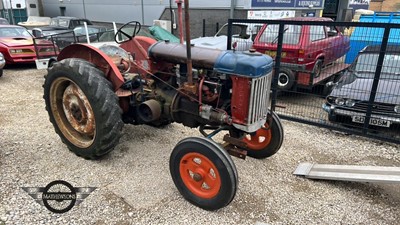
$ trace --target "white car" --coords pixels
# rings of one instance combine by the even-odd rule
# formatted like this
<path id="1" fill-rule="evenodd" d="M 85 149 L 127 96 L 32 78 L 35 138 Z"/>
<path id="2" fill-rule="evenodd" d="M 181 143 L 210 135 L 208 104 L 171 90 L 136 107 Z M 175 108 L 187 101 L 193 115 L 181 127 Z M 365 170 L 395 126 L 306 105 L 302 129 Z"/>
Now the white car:
<path id="1" fill-rule="evenodd" d="M 250 49 L 253 44 L 253 40 L 257 32 L 252 32 L 252 29 L 250 29 L 249 25 L 243 24 L 232 24 L 232 47 L 230 48 L 240 51 L 245 51 Z M 191 44 L 194 44 L 194 46 L 207 48 L 223 50 L 227 50 L 227 42 L 228 38 L 227 36 L 228 28 L 228 24 L 224 24 L 216 34 L 212 37 L 202 37 L 191 40 Z"/>

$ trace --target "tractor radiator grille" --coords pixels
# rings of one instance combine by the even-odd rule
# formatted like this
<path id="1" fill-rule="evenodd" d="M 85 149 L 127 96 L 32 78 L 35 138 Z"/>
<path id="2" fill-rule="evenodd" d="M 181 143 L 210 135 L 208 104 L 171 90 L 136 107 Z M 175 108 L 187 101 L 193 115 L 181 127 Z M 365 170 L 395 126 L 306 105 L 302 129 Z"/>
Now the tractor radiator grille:
<path id="1" fill-rule="evenodd" d="M 265 123 L 268 111 L 268 106 L 271 86 L 272 74 L 268 74 L 268 75 L 257 78 L 252 79 L 251 84 L 251 89 L 249 105 L 248 124 Z"/>

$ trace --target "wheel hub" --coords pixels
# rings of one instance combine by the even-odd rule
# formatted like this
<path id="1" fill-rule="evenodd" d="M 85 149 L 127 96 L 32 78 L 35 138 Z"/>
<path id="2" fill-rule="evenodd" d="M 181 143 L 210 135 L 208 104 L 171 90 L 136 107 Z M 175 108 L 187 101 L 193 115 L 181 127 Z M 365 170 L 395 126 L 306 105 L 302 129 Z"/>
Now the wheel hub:
<path id="1" fill-rule="evenodd" d="M 221 186 L 221 180 L 217 169 L 215 165 L 208 158 L 201 154 L 197 153 L 188 153 L 182 158 L 180 165 L 180 170 L 183 181 L 190 191 L 196 195 L 203 198 L 211 198 L 216 196 Z"/>
<path id="2" fill-rule="evenodd" d="M 80 133 L 88 135 L 93 135 L 95 129 L 94 116 L 92 111 L 88 100 L 84 93 L 75 84 L 71 83 L 65 90 L 62 97 L 63 109 L 66 117 L 68 121 L 73 128 Z"/>
<path id="3" fill-rule="evenodd" d="M 289 83 L 289 79 L 286 74 L 282 73 L 280 73 L 279 76 L 278 82 L 280 86 L 284 86 L 288 84 Z"/>
<path id="4" fill-rule="evenodd" d="M 203 180 L 203 176 L 202 175 L 198 173 L 194 173 L 192 179 L 196 181 L 197 182 L 202 181 Z"/>

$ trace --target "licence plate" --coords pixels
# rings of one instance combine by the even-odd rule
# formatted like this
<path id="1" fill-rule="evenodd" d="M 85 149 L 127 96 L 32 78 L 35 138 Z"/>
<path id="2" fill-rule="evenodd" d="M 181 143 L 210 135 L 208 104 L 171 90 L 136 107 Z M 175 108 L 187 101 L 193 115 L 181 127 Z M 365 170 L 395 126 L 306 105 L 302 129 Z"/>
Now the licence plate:
<path id="1" fill-rule="evenodd" d="M 267 50 L 266 52 L 265 50 L 265 54 L 271 56 L 269 57 L 275 58 L 277 53 L 276 51 L 271 51 Z M 286 57 L 286 52 L 282 52 L 281 57 Z"/>
<path id="2" fill-rule="evenodd" d="M 370 118 L 369 124 L 371 125 L 383 127 L 390 127 L 390 121 L 388 121 L 376 118 Z M 358 123 L 364 123 L 365 119 L 365 117 L 361 116 L 352 116 L 352 121 Z"/>

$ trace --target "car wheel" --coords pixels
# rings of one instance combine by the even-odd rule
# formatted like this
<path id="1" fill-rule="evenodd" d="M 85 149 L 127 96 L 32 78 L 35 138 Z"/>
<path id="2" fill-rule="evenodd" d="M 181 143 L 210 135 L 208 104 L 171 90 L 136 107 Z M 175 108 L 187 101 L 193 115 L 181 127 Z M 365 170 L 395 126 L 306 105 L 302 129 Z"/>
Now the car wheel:
<path id="1" fill-rule="evenodd" d="M 322 71 L 323 61 L 322 59 L 318 59 L 315 64 L 313 70 L 314 78 L 316 78 L 320 76 Z"/>
<path id="2" fill-rule="evenodd" d="M 278 89 L 281 90 L 290 90 L 293 86 L 295 81 L 295 77 L 294 73 L 290 69 L 284 68 L 280 68 L 278 79 Z"/>

